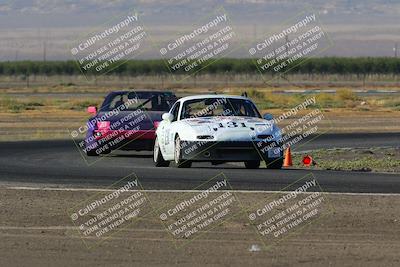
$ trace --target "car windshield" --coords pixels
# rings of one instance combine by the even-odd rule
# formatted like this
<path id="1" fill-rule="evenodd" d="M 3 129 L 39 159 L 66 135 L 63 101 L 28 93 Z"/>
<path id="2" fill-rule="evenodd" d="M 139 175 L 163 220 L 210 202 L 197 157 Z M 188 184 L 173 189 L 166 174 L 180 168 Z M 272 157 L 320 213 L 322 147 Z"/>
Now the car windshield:
<path id="1" fill-rule="evenodd" d="M 204 98 L 200 99 L 196 99 L 185 101 L 182 108 L 182 119 L 191 118 L 203 117 L 220 116 L 237 116 L 256 117 L 261 118 L 260 114 L 255 106 L 251 101 L 246 99 L 232 98 Z"/>
<path id="2" fill-rule="evenodd" d="M 120 108 L 124 105 L 123 110 L 137 110 L 139 109 L 147 111 L 168 111 L 176 100 L 176 98 L 173 94 L 169 93 L 138 92 L 120 92 L 116 93 L 113 93 L 107 96 L 101 108 L 101 111 L 109 111 Z"/>

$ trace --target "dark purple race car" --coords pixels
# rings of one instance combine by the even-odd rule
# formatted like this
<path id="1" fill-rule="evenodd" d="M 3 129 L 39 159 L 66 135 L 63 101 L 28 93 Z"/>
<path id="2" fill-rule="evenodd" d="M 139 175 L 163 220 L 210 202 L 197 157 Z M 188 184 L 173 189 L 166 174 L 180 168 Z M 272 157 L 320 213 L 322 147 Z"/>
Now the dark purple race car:
<path id="1" fill-rule="evenodd" d="M 168 112 L 177 98 L 172 92 L 148 91 L 118 91 L 109 93 L 98 111 L 94 106 L 88 107 L 88 112 L 95 115 L 88 120 L 86 137 L 84 150 L 88 156 L 96 156 L 102 154 L 107 154 L 116 149 L 123 150 L 152 150 L 154 145 L 155 131 L 160 121 L 163 113 Z"/>

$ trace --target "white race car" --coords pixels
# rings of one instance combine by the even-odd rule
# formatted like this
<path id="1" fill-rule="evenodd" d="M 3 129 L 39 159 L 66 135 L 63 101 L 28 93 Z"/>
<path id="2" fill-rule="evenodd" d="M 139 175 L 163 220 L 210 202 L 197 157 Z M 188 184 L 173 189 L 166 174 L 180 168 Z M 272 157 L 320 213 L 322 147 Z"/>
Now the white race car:
<path id="1" fill-rule="evenodd" d="M 281 131 L 274 122 L 271 115 L 267 114 L 262 117 L 253 102 L 248 97 L 220 95 L 200 95 L 184 97 L 178 100 L 168 113 L 164 113 L 156 131 L 156 138 L 154 148 L 154 162 L 156 167 L 166 167 L 174 160 L 176 167 L 187 168 L 194 162 L 210 162 L 215 165 L 227 162 L 244 162 L 247 168 L 258 168 L 262 160 L 266 162 L 268 168 L 281 169 L 283 161 L 283 156 L 281 144 Z"/>

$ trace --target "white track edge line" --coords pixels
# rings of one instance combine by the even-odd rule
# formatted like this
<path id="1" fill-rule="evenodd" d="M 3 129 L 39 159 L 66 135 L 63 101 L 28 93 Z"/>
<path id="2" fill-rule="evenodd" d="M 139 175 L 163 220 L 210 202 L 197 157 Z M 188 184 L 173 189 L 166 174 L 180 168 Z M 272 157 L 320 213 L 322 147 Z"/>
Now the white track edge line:
<path id="1" fill-rule="evenodd" d="M 86 192 L 111 192 L 115 191 L 114 189 L 88 188 L 56 188 L 42 187 L 44 188 L 36 187 L 17 187 L 0 187 L 0 189 L 19 190 L 26 190 L 49 191 L 66 191 L 77 192 L 81 191 Z M 333 195 L 344 195 L 365 196 L 400 196 L 400 193 L 362 193 L 340 192 L 321 192 L 322 194 Z M 286 193 L 292 191 L 282 191 L 276 190 L 278 191 L 262 190 L 218 190 L 218 192 L 225 192 L 248 193 Z M 201 190 L 140 190 L 142 191 L 152 193 L 188 193 L 192 192 L 194 193 L 203 191 Z M 301 192 L 301 194 L 311 194 L 314 192 Z"/>

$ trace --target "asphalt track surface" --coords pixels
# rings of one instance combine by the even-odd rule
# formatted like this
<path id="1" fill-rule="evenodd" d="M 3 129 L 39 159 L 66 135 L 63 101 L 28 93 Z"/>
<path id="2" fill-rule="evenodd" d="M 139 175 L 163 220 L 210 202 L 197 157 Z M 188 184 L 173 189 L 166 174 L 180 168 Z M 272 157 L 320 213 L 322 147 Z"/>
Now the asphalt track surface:
<path id="1" fill-rule="evenodd" d="M 214 166 L 207 163 L 195 163 L 191 169 L 163 168 L 157 168 L 153 166 L 151 153 L 137 152 L 121 153 L 117 155 L 104 157 L 95 157 L 96 162 L 88 166 L 71 140 L 45 141 L 5 142 L 0 143 L 0 185 L 13 186 L 61 187 L 88 188 L 106 188 L 123 177 L 134 172 L 138 177 L 144 189 L 153 190 L 186 190 L 193 189 L 222 172 L 228 179 L 233 189 L 238 190 L 261 190 L 274 191 L 282 189 L 299 179 L 312 172 L 325 192 L 382 193 L 400 193 L 400 174 L 394 174 L 359 172 L 326 171 L 286 169 L 282 170 L 270 170 L 264 169 L 248 170 L 243 167 L 229 164 Z M 319 148 L 352 147 L 372 147 L 385 146 L 400 147 L 400 133 L 388 133 L 386 134 L 328 134 L 317 137 L 308 143 L 293 149 L 301 151 Z"/>

